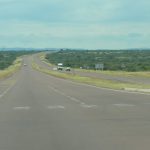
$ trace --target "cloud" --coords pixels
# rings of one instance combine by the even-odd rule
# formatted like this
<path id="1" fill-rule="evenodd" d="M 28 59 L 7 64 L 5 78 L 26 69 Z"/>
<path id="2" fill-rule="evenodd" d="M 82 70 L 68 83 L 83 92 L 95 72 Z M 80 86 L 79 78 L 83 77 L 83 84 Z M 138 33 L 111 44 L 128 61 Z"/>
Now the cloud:
<path id="1" fill-rule="evenodd" d="M 150 30 L 149 32 L 150 21 L 149 17 L 150 11 L 150 2 L 146 0 L 140 1 L 130 0 L 81 0 L 39 0 L 0 0 L 0 46 L 4 45 L 7 46 L 13 45 L 38 47 L 69 47 L 104 48 L 136 47 L 140 46 L 150 47 L 149 41 L 150 37 Z"/>
<path id="2" fill-rule="evenodd" d="M 83 25 L 78 24 L 62 23 L 63 24 L 51 23 L 46 24 L 44 23 L 40 23 L 26 22 L 22 23 L 16 22 L 11 22 L 11 25 L 6 22 L 2 24 L 0 24 L 1 28 L 0 39 L 0 45 L 8 45 L 9 42 L 9 46 L 13 46 L 18 45 L 16 46 L 35 47 L 69 47 L 74 48 L 78 47 L 87 48 L 109 48 L 132 47 L 136 47 L 140 46 L 141 48 L 142 42 L 144 47 L 145 47 L 149 45 L 148 41 L 150 38 L 149 24 L 145 25 L 146 24 L 142 24 L 134 26 L 134 24 L 120 24 L 119 26 L 113 25 L 107 25 L 103 24 L 99 25 L 91 24 L 81 24 Z"/>

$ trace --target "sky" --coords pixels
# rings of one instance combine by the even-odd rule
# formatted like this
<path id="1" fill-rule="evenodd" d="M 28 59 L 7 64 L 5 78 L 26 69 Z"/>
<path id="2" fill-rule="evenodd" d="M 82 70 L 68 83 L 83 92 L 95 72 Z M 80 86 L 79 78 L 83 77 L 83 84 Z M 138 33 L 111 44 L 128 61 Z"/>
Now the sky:
<path id="1" fill-rule="evenodd" d="M 150 48 L 150 1 L 146 0 L 78 0 L 0 0 L 0 48 L 18 47 L 22 47 L 45 48 L 75 48 L 98 49 L 113 49 L 136 48 Z"/>

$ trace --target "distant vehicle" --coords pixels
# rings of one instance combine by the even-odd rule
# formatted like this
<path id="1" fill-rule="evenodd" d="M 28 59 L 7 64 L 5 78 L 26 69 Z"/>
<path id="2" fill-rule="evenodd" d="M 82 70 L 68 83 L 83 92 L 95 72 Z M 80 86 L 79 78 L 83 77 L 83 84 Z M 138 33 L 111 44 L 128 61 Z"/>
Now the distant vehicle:
<path id="1" fill-rule="evenodd" d="M 24 66 L 27 66 L 27 64 L 24 64 Z"/>
<path id="2" fill-rule="evenodd" d="M 71 71 L 71 68 L 70 67 L 66 67 L 65 71 Z"/>
<path id="3" fill-rule="evenodd" d="M 62 71 L 63 69 L 63 67 L 58 66 L 57 69 L 58 70 Z"/>
<path id="4" fill-rule="evenodd" d="M 58 69 L 55 67 L 52 69 L 55 71 Z"/>
<path id="5" fill-rule="evenodd" d="M 57 66 L 57 70 L 58 70 L 62 71 L 63 69 L 63 63 L 58 63 Z"/>
<path id="6" fill-rule="evenodd" d="M 57 65 L 62 67 L 63 65 L 63 63 L 58 63 Z"/>

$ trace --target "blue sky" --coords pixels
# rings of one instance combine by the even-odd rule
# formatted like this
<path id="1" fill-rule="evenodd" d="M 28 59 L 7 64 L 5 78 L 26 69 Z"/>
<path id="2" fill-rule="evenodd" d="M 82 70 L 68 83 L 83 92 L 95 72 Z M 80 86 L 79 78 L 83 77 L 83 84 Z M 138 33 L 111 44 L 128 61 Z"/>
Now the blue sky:
<path id="1" fill-rule="evenodd" d="M 0 0 L 0 47 L 38 47 L 42 48 L 47 47 L 59 48 L 63 47 L 68 48 L 84 48 L 93 49 L 104 48 L 109 49 L 132 48 L 150 48 L 150 1 L 146 0 L 139 1 L 135 0 Z"/>

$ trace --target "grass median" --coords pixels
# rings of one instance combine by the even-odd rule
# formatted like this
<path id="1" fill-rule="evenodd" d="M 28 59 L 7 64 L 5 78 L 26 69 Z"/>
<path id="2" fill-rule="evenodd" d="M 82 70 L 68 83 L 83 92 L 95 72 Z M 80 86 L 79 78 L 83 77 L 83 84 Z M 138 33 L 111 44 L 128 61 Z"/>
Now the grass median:
<path id="1" fill-rule="evenodd" d="M 12 65 L 5 69 L 4 70 L 0 70 L 0 79 L 6 78 L 7 77 L 13 74 L 20 69 L 22 63 L 22 59 L 21 58 L 17 58 Z"/>
<path id="2" fill-rule="evenodd" d="M 77 71 L 86 72 L 91 72 L 98 73 L 106 75 L 116 76 L 121 77 L 139 77 L 150 78 L 150 72 L 149 71 L 145 72 L 147 71 L 143 72 L 145 71 L 141 72 L 134 72 L 120 71 L 107 71 L 93 70 L 80 69 L 76 69 Z"/>
<path id="3" fill-rule="evenodd" d="M 115 89 L 124 90 L 122 89 L 130 88 L 147 89 L 149 89 L 150 87 L 150 85 L 140 84 L 132 84 L 123 82 L 119 82 L 111 80 L 100 79 L 89 77 L 85 77 L 77 75 L 64 73 L 56 71 L 49 70 L 45 68 L 40 66 L 34 62 L 32 62 L 32 65 L 33 69 L 37 70 L 44 73 L 54 76 L 59 78 L 68 79 L 72 81 L 75 81 L 81 83 L 85 83 L 91 85 L 93 85 L 99 87 Z"/>
<path id="4" fill-rule="evenodd" d="M 47 61 L 49 60 L 45 59 L 46 53 L 41 52 L 41 54 L 40 52 L 38 56 L 41 61 L 49 66 L 52 66 L 52 64 Z"/>

